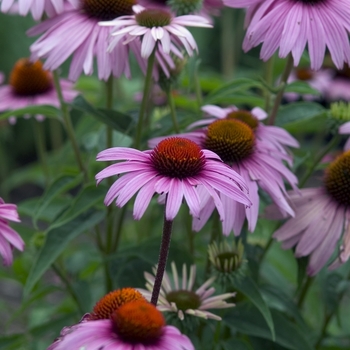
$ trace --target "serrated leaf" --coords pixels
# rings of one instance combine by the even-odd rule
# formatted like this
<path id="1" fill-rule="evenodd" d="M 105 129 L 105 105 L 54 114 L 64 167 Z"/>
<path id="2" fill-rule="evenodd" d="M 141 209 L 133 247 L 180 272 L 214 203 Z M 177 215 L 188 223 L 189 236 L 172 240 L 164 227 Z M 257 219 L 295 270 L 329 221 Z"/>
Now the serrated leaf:
<path id="1" fill-rule="evenodd" d="M 9 111 L 0 114 L 0 120 L 8 119 L 9 118 L 14 116 L 17 117 L 27 115 L 42 115 L 46 117 L 53 118 L 60 118 L 61 111 L 56 108 L 52 106 L 42 105 L 41 106 L 37 105 L 32 106 L 34 105 L 23 108 Z"/>
<path id="2" fill-rule="evenodd" d="M 83 188 L 77 196 L 69 207 L 50 225 L 50 229 L 58 227 L 63 225 L 68 222 L 73 220 L 77 216 L 101 202 L 106 194 L 106 190 L 103 186 L 97 187 L 96 184 L 92 184 Z"/>
<path id="3" fill-rule="evenodd" d="M 245 277 L 237 280 L 234 285 L 234 287 L 248 298 L 258 309 L 261 313 L 265 320 L 270 330 L 272 339 L 275 339 L 275 334 L 274 325 L 269 308 L 268 307 L 260 292 L 259 288 L 253 280 L 249 277 Z"/>
<path id="4" fill-rule="evenodd" d="M 59 195 L 73 188 L 79 184 L 83 180 L 81 175 L 75 176 L 77 175 L 62 175 L 55 180 L 46 190 L 40 201 L 38 202 L 33 219 L 34 226 L 36 227 L 37 221 L 44 210 L 51 202 L 55 198 Z"/>
<path id="5" fill-rule="evenodd" d="M 307 83 L 303 81 L 294 81 L 286 86 L 285 91 L 286 92 L 294 92 L 302 95 L 306 94 L 311 95 L 320 95 L 320 92 L 317 90 L 313 88 Z"/>
<path id="6" fill-rule="evenodd" d="M 222 86 L 217 89 L 216 89 L 211 92 L 205 97 L 204 102 L 206 104 L 215 103 L 219 100 L 225 97 L 227 97 L 239 91 L 242 91 L 247 90 L 254 87 L 257 88 L 262 88 L 262 84 L 259 82 L 255 80 L 246 78 L 239 78 Z"/>
<path id="7" fill-rule="evenodd" d="M 223 322 L 234 331 L 253 336 L 265 339 L 272 340 L 270 331 L 261 313 L 251 305 L 243 303 L 234 308 L 230 309 L 223 318 Z M 312 350 L 313 348 L 309 341 L 309 339 L 302 329 L 289 320 L 280 312 L 275 310 L 271 310 L 271 313 L 275 328 L 276 337 L 275 342 L 287 349 L 294 350 Z"/>
<path id="8" fill-rule="evenodd" d="M 64 225 L 48 231 L 46 240 L 38 255 L 36 260 L 32 266 L 24 288 L 24 297 L 27 297 L 29 293 L 36 283 L 67 246 L 69 242 L 85 231 L 97 224 L 104 218 L 106 212 L 98 212 L 91 210 L 80 215 L 72 221 L 67 223 Z"/>
<path id="9" fill-rule="evenodd" d="M 73 108 L 86 113 L 94 117 L 99 121 L 116 130 L 125 133 L 129 133 L 134 125 L 134 120 L 128 115 L 118 111 L 99 108 L 97 109 L 88 103 L 83 97 L 79 95 L 73 102 L 71 105 Z"/>

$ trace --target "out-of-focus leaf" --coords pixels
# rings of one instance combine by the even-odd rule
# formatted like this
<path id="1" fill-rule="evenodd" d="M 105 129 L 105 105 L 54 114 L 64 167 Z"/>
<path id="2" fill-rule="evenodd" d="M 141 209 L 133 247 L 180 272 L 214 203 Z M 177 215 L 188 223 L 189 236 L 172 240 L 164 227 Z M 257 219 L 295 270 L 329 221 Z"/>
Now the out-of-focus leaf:
<path id="1" fill-rule="evenodd" d="M 303 94 L 314 95 L 320 95 L 320 92 L 317 90 L 313 88 L 307 83 L 303 81 L 294 81 L 286 86 L 285 91 L 286 92 L 294 92 L 303 95 Z"/>
<path id="2" fill-rule="evenodd" d="M 17 117 L 27 115 L 42 115 L 46 117 L 55 118 L 60 118 L 60 110 L 52 106 L 48 106 L 44 105 L 41 106 L 37 105 L 32 106 L 34 105 L 23 108 L 9 111 L 0 114 L 0 120 L 8 119 L 9 118 L 14 116 Z"/>
<path id="3" fill-rule="evenodd" d="M 274 325 L 269 308 L 268 307 L 260 292 L 259 288 L 253 280 L 249 277 L 245 277 L 237 280 L 234 285 L 235 288 L 243 294 L 256 306 L 263 316 L 270 330 L 272 338 L 273 339 L 275 338 L 275 334 Z"/>
<path id="4" fill-rule="evenodd" d="M 254 87 L 255 88 L 262 88 L 262 84 L 258 81 L 251 79 L 243 78 L 239 78 L 229 83 L 225 84 L 209 93 L 204 99 L 204 103 L 206 104 L 210 104 L 215 103 L 219 100 L 225 97 L 228 97 L 234 93 L 235 93 L 239 91 L 244 91 Z"/>
<path id="5" fill-rule="evenodd" d="M 71 105 L 73 108 L 86 113 L 92 116 L 101 122 L 114 129 L 121 132 L 126 133 L 130 132 L 134 124 L 134 120 L 128 115 L 118 111 L 99 108 L 100 109 L 95 108 L 86 101 L 82 96 L 78 96 Z"/>
<path id="6" fill-rule="evenodd" d="M 231 338 L 233 339 L 227 340 L 225 341 L 220 344 L 220 348 L 223 350 L 254 350 L 249 344 L 238 339 L 237 339 Z"/>
<path id="7" fill-rule="evenodd" d="M 47 270 L 50 266 L 63 251 L 70 241 L 82 233 L 100 222 L 105 217 L 105 212 L 98 212 L 91 210 L 80 215 L 72 221 L 67 223 L 64 225 L 48 231 L 45 243 L 41 249 L 36 260 L 32 266 L 24 288 L 24 296 L 26 297 L 39 279 Z"/>
<path id="8" fill-rule="evenodd" d="M 325 278 L 322 289 L 323 297 L 328 312 L 334 312 L 339 306 L 339 299 L 340 297 L 339 288 L 344 279 L 340 274 L 336 273 L 329 273 Z"/>
<path id="9" fill-rule="evenodd" d="M 58 177 L 46 190 L 44 194 L 38 204 L 35 210 L 35 214 L 33 218 L 34 225 L 36 225 L 37 221 L 40 217 L 43 211 L 54 198 L 63 193 L 73 188 L 79 184 L 83 180 L 81 175 L 75 176 L 77 175 L 65 175 L 65 174 Z"/>
<path id="10" fill-rule="evenodd" d="M 272 340 L 271 336 L 271 332 L 267 325 L 261 313 L 255 308 L 254 306 L 243 303 L 231 309 L 224 315 L 223 322 L 234 331 L 270 340 Z M 304 331 L 285 317 L 281 312 L 275 310 L 271 310 L 272 317 L 275 327 L 275 331 L 276 337 L 275 342 L 287 349 L 296 350 L 312 350 L 313 348 L 309 341 L 308 335 L 304 333 Z"/>

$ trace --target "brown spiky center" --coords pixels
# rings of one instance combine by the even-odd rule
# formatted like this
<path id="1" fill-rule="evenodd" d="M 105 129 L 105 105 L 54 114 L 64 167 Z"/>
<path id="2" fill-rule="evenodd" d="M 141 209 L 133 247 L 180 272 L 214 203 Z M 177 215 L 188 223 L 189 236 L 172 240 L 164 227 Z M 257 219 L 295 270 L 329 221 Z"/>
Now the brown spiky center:
<path id="1" fill-rule="evenodd" d="M 298 80 L 304 81 L 308 81 L 312 79 L 314 75 L 314 74 L 310 69 L 304 68 L 298 68 L 295 73 Z"/>
<path id="2" fill-rule="evenodd" d="M 201 305 L 201 300 L 199 296 L 195 293 L 191 291 L 185 290 L 176 290 L 178 291 L 173 291 L 166 294 L 166 300 L 170 303 L 175 303 L 177 309 L 184 311 L 191 309 L 194 310 L 198 309 Z"/>
<path id="3" fill-rule="evenodd" d="M 125 288 L 116 290 L 109 293 L 99 300 L 94 307 L 92 312 L 89 318 L 90 320 L 109 319 L 114 312 L 116 310 L 120 307 L 126 303 L 136 300 L 140 300 L 144 301 L 146 300 L 141 293 L 136 290 L 132 288 Z"/>
<path id="4" fill-rule="evenodd" d="M 171 22 L 171 18 L 172 18 L 170 13 L 164 10 L 158 9 L 147 9 L 140 12 L 135 15 L 135 16 L 137 23 L 141 26 L 147 27 L 148 28 L 159 27 L 163 27 L 170 24 Z"/>
<path id="5" fill-rule="evenodd" d="M 43 69 L 43 64 L 39 61 L 32 63 L 26 57 L 17 61 L 10 75 L 9 83 L 12 87 L 14 91 L 17 95 L 24 96 L 32 96 L 44 93 L 48 91 L 52 88 L 52 80 L 51 73 Z"/>
<path id="6" fill-rule="evenodd" d="M 254 115 L 250 112 L 245 110 L 238 110 L 230 113 L 225 117 L 228 119 L 234 119 L 239 120 L 245 123 L 251 127 L 254 131 L 257 128 L 259 123 L 257 118 L 253 116 Z"/>
<path id="7" fill-rule="evenodd" d="M 223 161 L 229 163 L 241 161 L 251 155 L 254 149 L 254 145 L 255 139 L 253 130 L 245 123 L 241 121 L 233 119 L 224 119 L 215 121 L 208 126 L 207 135 L 204 147 L 218 154 Z"/>
<path id="8" fill-rule="evenodd" d="M 111 318 L 115 332 L 125 341 L 129 343 L 140 343 L 145 345 L 154 343 L 162 336 L 165 323 L 164 317 L 158 309 L 153 305 L 145 301 L 137 300 L 125 304 L 117 309 L 113 314 Z"/>
<path id="9" fill-rule="evenodd" d="M 328 193 L 340 204 L 346 206 L 350 206 L 350 150 L 345 152 L 334 161 L 330 165 L 326 171 L 325 178 L 325 186 Z"/>
<path id="10" fill-rule="evenodd" d="M 118 17 L 126 15 L 131 15 L 133 11 L 132 10 L 132 6 L 136 4 L 136 0 L 82 0 L 82 6 L 83 12 L 89 16 L 97 19 L 101 21 L 105 21 L 112 20 Z"/>
<path id="11" fill-rule="evenodd" d="M 172 137 L 162 141 L 156 146 L 151 155 L 153 166 L 159 174 L 173 178 L 177 178 L 181 179 L 198 175 L 204 167 L 205 163 L 205 158 L 201 149 L 197 144 L 190 140 L 178 137 Z"/>

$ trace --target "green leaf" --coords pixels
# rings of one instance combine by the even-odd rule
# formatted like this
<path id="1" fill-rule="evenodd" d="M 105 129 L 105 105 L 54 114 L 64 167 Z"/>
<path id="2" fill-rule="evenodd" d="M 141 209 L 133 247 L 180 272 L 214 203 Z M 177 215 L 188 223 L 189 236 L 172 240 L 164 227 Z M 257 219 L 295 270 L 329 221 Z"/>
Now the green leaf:
<path id="1" fill-rule="evenodd" d="M 38 254 L 37 258 L 31 269 L 24 288 L 24 296 L 27 297 L 29 293 L 36 283 L 47 270 L 50 266 L 65 249 L 69 242 L 88 229 L 97 224 L 104 218 L 106 212 L 98 212 L 91 210 L 80 215 L 72 221 L 67 223 L 64 225 L 48 231 L 45 243 Z"/>
<path id="2" fill-rule="evenodd" d="M 37 221 L 44 210 L 51 202 L 54 199 L 59 195 L 76 186 L 80 183 L 82 179 L 81 175 L 75 176 L 77 175 L 66 175 L 64 174 L 57 178 L 46 190 L 44 194 L 36 207 L 35 214 L 33 218 L 34 226 L 36 226 Z"/>
<path id="3" fill-rule="evenodd" d="M 106 194 L 106 187 L 102 186 L 97 187 L 96 184 L 92 184 L 83 188 L 69 207 L 56 219 L 50 227 L 52 229 L 63 225 L 77 217 L 77 216 L 101 202 Z"/>
<path id="4" fill-rule="evenodd" d="M 259 288 L 254 281 L 254 280 L 249 277 L 245 277 L 237 280 L 234 285 L 235 288 L 243 294 L 256 306 L 263 316 L 269 328 L 271 333 L 272 339 L 275 339 L 275 335 L 274 324 L 271 315 L 270 311 L 260 292 Z"/>
<path id="5" fill-rule="evenodd" d="M 73 102 L 71 105 L 74 109 L 84 112 L 90 115 L 95 118 L 99 121 L 116 130 L 125 133 L 130 133 L 133 126 L 135 124 L 133 119 L 128 115 L 115 110 L 101 109 L 103 108 L 97 109 L 95 108 L 86 101 L 83 97 L 79 95 Z"/>
<path id="6" fill-rule="evenodd" d="M 234 308 L 230 309 L 223 318 L 223 322 L 234 331 L 261 338 L 271 340 L 271 332 L 267 326 L 262 314 L 255 308 L 253 306 L 246 303 L 241 303 Z M 280 312 L 275 310 L 270 310 L 275 328 L 276 337 L 275 342 L 287 349 L 294 350 L 312 350 L 313 348 L 309 341 L 309 334 L 289 320 Z"/>
<path id="7" fill-rule="evenodd" d="M 221 345 L 221 349 L 226 350 L 253 350 L 253 349 L 249 344 L 238 339 L 232 338 L 230 339 L 225 341 L 220 344 Z"/>
<path id="8" fill-rule="evenodd" d="M 53 118 L 60 118 L 60 110 L 52 106 L 41 105 L 34 105 L 23 108 L 9 111 L 0 114 L 0 120 L 8 119 L 9 118 L 15 116 L 17 117 L 27 115 L 42 115 L 46 117 Z"/>
<path id="9" fill-rule="evenodd" d="M 225 97 L 228 97 L 234 93 L 238 92 L 239 91 L 247 90 L 254 87 L 257 88 L 262 88 L 262 84 L 256 80 L 244 78 L 239 78 L 216 89 L 211 92 L 205 97 L 204 102 L 206 104 L 215 103 L 219 100 Z"/>
<path id="10" fill-rule="evenodd" d="M 303 95 L 303 94 L 316 95 L 320 95 L 320 92 L 317 90 L 313 88 L 307 83 L 303 81 L 294 81 L 286 86 L 285 91 L 286 92 L 294 92 Z"/>

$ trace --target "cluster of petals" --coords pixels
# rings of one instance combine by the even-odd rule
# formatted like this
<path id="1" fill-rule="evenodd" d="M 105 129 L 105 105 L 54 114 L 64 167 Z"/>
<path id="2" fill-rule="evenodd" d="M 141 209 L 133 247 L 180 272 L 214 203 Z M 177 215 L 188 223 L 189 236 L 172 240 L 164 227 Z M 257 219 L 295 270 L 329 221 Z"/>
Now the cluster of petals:
<path id="1" fill-rule="evenodd" d="M 20 221 L 17 210 L 17 206 L 13 204 L 9 204 L 4 202 L 2 198 L 0 198 L 0 254 L 3 258 L 3 262 L 5 266 L 11 265 L 13 260 L 13 247 L 23 252 L 24 248 L 24 243 L 22 239 L 18 233 L 9 226 L 8 221 L 18 222 Z"/>
<path id="2" fill-rule="evenodd" d="M 198 51 L 197 45 L 191 33 L 184 26 L 203 27 L 211 28 L 212 26 L 206 18 L 195 15 L 187 15 L 175 17 L 169 13 L 170 18 L 170 24 L 162 26 L 148 27 L 143 26 L 138 23 L 135 15 L 123 16 L 111 21 L 105 22 L 101 22 L 100 25 L 105 26 L 110 26 L 114 27 L 112 31 L 113 38 L 109 47 L 110 51 L 124 39 L 126 43 L 131 42 L 138 38 L 142 37 L 141 56 L 145 58 L 149 57 L 158 43 L 165 54 L 173 53 L 179 56 L 180 52 L 178 47 L 183 46 L 189 55 L 192 56 L 194 51 Z M 134 5 L 132 10 L 137 14 L 147 9 L 139 5 Z"/>
<path id="3" fill-rule="evenodd" d="M 76 81 L 83 71 L 87 76 L 93 74 L 94 59 L 96 56 L 98 76 L 100 80 L 107 80 L 112 75 L 119 78 L 122 74 L 130 78 L 129 58 L 128 60 L 129 47 L 133 51 L 141 66 L 145 68 L 145 62 L 140 56 L 140 41 L 135 41 L 129 45 L 118 44 L 113 50 L 107 51 L 110 29 L 98 25 L 99 19 L 90 16 L 80 9 L 80 3 L 74 6 L 69 6 L 64 12 L 37 25 L 29 30 L 27 34 L 32 36 L 44 34 L 32 44 L 30 48 L 33 59 L 46 58 L 44 69 L 55 70 L 60 66 L 72 55 L 69 73 L 69 79 Z"/>
<path id="4" fill-rule="evenodd" d="M 97 183 L 110 176 L 125 174 L 115 181 L 108 191 L 104 201 L 105 205 L 110 205 L 115 199 L 117 206 L 122 207 L 138 192 L 135 200 L 133 214 L 136 220 L 140 219 L 146 210 L 154 194 L 166 195 L 165 208 L 165 216 L 167 220 L 173 220 L 176 216 L 184 198 L 189 207 L 191 215 L 199 217 L 201 205 L 198 190 L 198 186 L 213 199 L 222 221 L 225 217 L 223 204 L 218 193 L 222 193 L 229 198 L 249 206 L 251 202 L 246 192 L 247 187 L 242 177 L 223 163 L 216 154 L 208 150 L 200 150 L 204 166 L 197 175 L 182 178 L 166 176 L 159 173 L 155 168 L 152 157 L 154 150 L 140 151 L 132 148 L 116 147 L 101 151 L 97 156 L 97 161 L 123 161 L 107 167 L 96 175 Z"/>
<path id="5" fill-rule="evenodd" d="M 82 350 L 98 350 L 102 349 L 117 350 L 162 350 L 166 349 L 179 350 L 195 350 L 190 340 L 176 328 L 172 326 L 164 326 L 162 330 L 162 334 L 156 343 L 145 344 L 128 342 L 118 335 L 110 319 L 102 319 L 104 320 L 88 321 L 84 321 L 71 327 L 64 328 L 60 337 L 46 350 Z"/>
<path id="6" fill-rule="evenodd" d="M 224 0 L 225 5 L 233 7 L 248 7 L 247 18 L 249 24 L 243 45 L 243 49 L 247 51 L 263 42 L 260 55 L 263 60 L 269 59 L 279 47 L 279 56 L 284 59 L 290 52 L 294 59 L 294 66 L 298 65 L 302 54 L 307 44 L 312 69 L 317 70 L 322 66 L 326 48 L 330 51 L 332 59 L 337 68 L 342 69 L 344 62 L 350 62 L 350 48 L 348 35 L 350 26 L 350 3 L 346 0 L 329 0 L 317 1 L 287 0 Z"/>
<path id="7" fill-rule="evenodd" d="M 163 312 L 172 312 L 176 313 L 180 320 L 184 320 L 185 314 L 208 319 L 212 319 L 220 321 L 221 317 L 208 311 L 210 309 L 220 309 L 233 307 L 235 304 L 224 301 L 237 295 L 234 293 L 227 293 L 213 296 L 215 289 L 212 285 L 216 278 L 215 276 L 211 277 L 202 285 L 196 289 L 194 287 L 196 280 L 196 266 L 191 264 L 188 275 L 187 266 L 183 263 L 181 279 L 179 276 L 175 263 L 171 262 L 172 275 L 172 279 L 170 278 L 168 273 L 165 272 L 163 279 L 157 306 L 158 309 Z M 189 293 L 193 293 L 200 300 L 200 304 L 197 309 L 190 308 L 183 310 L 179 309 L 175 303 L 167 301 L 167 295 L 170 293 L 176 293 L 177 291 L 180 295 L 182 292 Z M 153 268 L 153 275 L 147 272 L 143 273 L 147 282 L 146 285 L 147 290 L 139 289 L 140 292 L 149 300 L 151 299 L 153 287 L 155 282 L 156 268 Z"/>
<path id="8" fill-rule="evenodd" d="M 35 20 L 40 20 L 44 14 L 45 14 L 51 17 L 60 13 L 63 12 L 65 5 L 69 3 L 77 3 L 77 0 L 0 0 L 1 4 L 1 12 L 8 13 L 17 13 L 22 16 L 26 16 L 30 12 Z"/>

